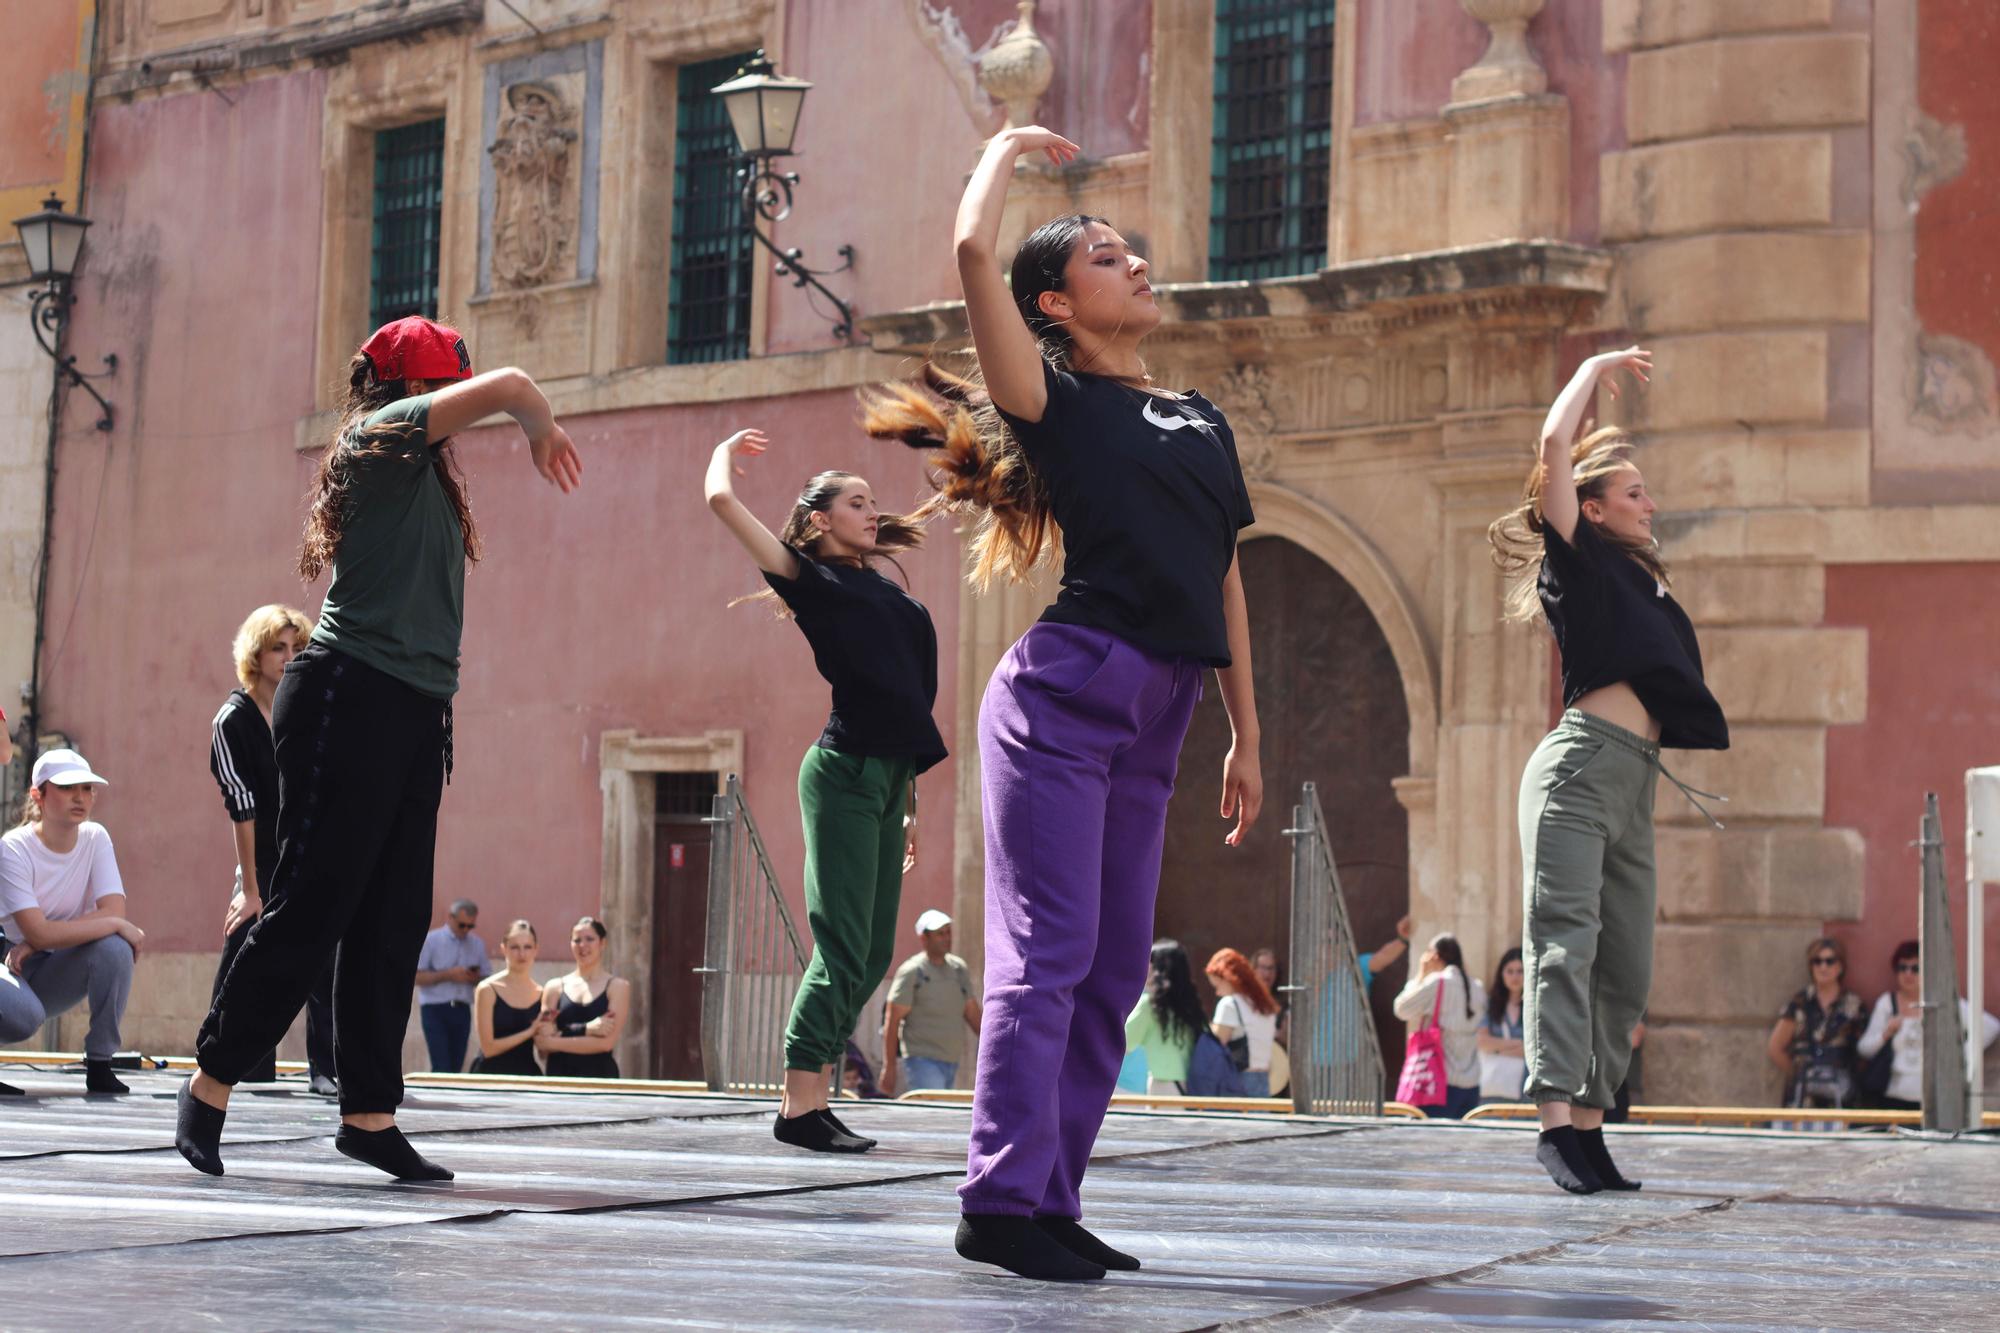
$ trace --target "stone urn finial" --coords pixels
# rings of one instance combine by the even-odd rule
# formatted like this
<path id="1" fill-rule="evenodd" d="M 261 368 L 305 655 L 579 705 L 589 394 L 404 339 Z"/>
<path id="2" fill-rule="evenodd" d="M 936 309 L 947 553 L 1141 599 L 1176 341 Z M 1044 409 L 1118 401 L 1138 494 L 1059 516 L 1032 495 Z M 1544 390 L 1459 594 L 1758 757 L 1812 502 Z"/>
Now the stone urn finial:
<path id="1" fill-rule="evenodd" d="M 1033 124 L 1035 107 L 1052 80 L 1053 62 L 1049 49 L 1036 33 L 1033 24 L 1036 0 L 1018 0 L 1019 19 L 1010 31 L 981 58 L 978 65 L 979 81 L 988 94 L 1005 105 L 1007 113 L 1003 129 Z"/>
<path id="2" fill-rule="evenodd" d="M 1453 103 L 1480 101 L 1505 96 L 1541 94 L 1547 90 L 1547 75 L 1526 40 L 1526 27 L 1544 7 L 1546 0 L 1459 0 L 1463 8 L 1492 31 L 1489 46 L 1479 61 L 1459 74 L 1452 84 Z"/>

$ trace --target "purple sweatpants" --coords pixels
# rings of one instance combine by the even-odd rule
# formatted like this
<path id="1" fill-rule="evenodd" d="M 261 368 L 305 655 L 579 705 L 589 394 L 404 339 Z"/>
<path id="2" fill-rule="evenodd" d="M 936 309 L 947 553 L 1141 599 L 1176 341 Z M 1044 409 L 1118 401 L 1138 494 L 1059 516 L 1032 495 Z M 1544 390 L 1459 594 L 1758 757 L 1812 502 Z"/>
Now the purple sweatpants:
<path id="1" fill-rule="evenodd" d="M 985 1002 L 966 1180 L 959 1191 L 965 1213 L 1080 1216 L 1079 1188 L 1124 1057 L 1124 1020 L 1143 989 L 1147 973 L 1166 815 L 1182 743 L 1200 690 L 1200 665 L 1159 659 L 1106 631 L 1040 622 L 1010 649 L 994 672 L 983 699 L 979 727 L 985 834 Z"/>

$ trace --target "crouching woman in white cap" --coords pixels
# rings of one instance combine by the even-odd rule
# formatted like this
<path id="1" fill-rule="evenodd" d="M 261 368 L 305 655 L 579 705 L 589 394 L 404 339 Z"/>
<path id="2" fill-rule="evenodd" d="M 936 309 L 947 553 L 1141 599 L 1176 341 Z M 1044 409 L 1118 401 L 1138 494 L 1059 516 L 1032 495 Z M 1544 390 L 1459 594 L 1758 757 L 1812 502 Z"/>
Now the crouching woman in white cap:
<path id="1" fill-rule="evenodd" d="M 885 1008 L 883 1090 L 893 1097 L 900 1091 L 953 1088 L 963 1050 L 962 1022 L 978 1040 L 982 1013 L 967 964 L 952 952 L 952 918 L 938 909 L 928 909 L 919 916 L 915 926 L 925 948 L 901 964 L 894 976 Z"/>
<path id="2" fill-rule="evenodd" d="M 87 1001 L 91 1018 L 85 1044 L 87 1093 L 124 1093 L 129 1089 L 111 1073 L 135 962 L 146 935 L 126 918 L 126 897 L 109 833 L 91 818 L 99 789 L 106 784 L 74 750 L 55 749 L 38 756 L 20 825 L 0 838 L 0 919 L 9 943 L 4 974 L 0 976 L 0 1044 L 31 1038 L 47 1020 Z"/>

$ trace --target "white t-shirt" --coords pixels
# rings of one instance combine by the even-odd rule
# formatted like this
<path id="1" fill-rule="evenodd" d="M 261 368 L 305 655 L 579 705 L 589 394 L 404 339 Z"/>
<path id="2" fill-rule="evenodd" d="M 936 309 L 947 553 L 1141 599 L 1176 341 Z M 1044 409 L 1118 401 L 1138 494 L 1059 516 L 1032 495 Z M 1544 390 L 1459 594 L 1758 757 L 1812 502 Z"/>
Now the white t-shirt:
<path id="1" fill-rule="evenodd" d="M 80 825 L 76 845 L 68 854 L 51 851 L 31 826 L 22 825 L 0 836 L 0 926 L 13 941 L 21 938 L 13 916 L 22 909 L 38 907 L 51 922 L 73 920 L 88 914 L 103 897 L 125 893 L 108 830 L 93 821 Z"/>
<path id="2" fill-rule="evenodd" d="M 1886 1040 L 1893 1042 L 1892 1074 L 1884 1095 L 1904 1102 L 1922 1102 L 1922 1083 L 1923 1035 L 1921 1010 L 1894 999 L 1894 992 L 1885 992 L 1876 1002 L 1867 1028 L 1857 1044 L 1857 1053 L 1864 1064 L 1874 1058 Z M 1959 1002 L 1968 1066 L 1976 1039 L 1982 1047 L 1990 1045 L 2000 1036 L 2000 1019 L 1991 1014 L 1982 1014 L 1980 1027 L 1976 1034 L 1972 1027 L 1970 1006 L 1962 997 Z M 1893 1037 L 1887 1037 L 1884 1030 L 1893 1010 L 1905 1020 Z"/>
<path id="3" fill-rule="evenodd" d="M 1220 998 L 1211 1023 L 1226 1026 L 1248 1039 L 1249 1061 L 1247 1068 L 1254 1071 L 1269 1071 L 1279 1014 L 1261 1014 L 1239 995 L 1233 994 Z"/>

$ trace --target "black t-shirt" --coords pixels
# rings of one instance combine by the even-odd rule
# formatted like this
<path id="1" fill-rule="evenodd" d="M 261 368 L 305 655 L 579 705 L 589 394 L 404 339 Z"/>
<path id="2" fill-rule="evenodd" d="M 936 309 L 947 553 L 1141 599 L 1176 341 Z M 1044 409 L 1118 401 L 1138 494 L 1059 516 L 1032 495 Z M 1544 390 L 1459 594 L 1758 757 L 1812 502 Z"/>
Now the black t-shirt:
<path id="1" fill-rule="evenodd" d="M 1048 407 L 1034 424 L 1001 413 L 1047 486 L 1065 551 L 1061 594 L 1041 620 L 1108 631 L 1160 657 L 1193 659 L 1220 668 L 1231 664 L 1222 607 L 1222 583 L 1234 557 L 1237 531 L 1255 522 L 1232 433 L 1221 411 L 1197 393 L 1166 399 L 1103 377 L 1058 370 L 1044 364 Z"/>
<path id="2" fill-rule="evenodd" d="M 1551 527 L 1544 528 L 1545 557 L 1538 584 L 1539 596 L 1558 645 L 1565 708 L 1587 692 L 1623 681 L 1630 685 L 1651 716 L 1661 724 L 1663 747 L 1727 750 L 1729 730 L 1721 708 L 1704 683 L 1699 647 L 1691 620 L 1670 594 L 1641 565 L 1601 537 L 1588 519 L 1578 517 L 1573 543 L 1567 542 Z"/>
<path id="3" fill-rule="evenodd" d="M 275 828 L 278 805 L 278 774 L 272 731 L 255 703 L 244 689 L 233 690 L 212 723 L 211 767 L 232 822 L 254 822 L 254 871 L 259 897 L 267 894 L 278 853 Z"/>
<path id="4" fill-rule="evenodd" d="M 912 758 L 919 774 L 943 759 L 947 752 L 931 713 L 937 690 L 937 640 L 927 608 L 897 584 L 872 569 L 816 560 L 790 547 L 800 565 L 798 578 L 789 580 L 766 572 L 765 580 L 791 610 L 812 649 L 818 670 L 832 687 L 832 711 L 818 745 L 838 752 L 867 757 Z"/>

